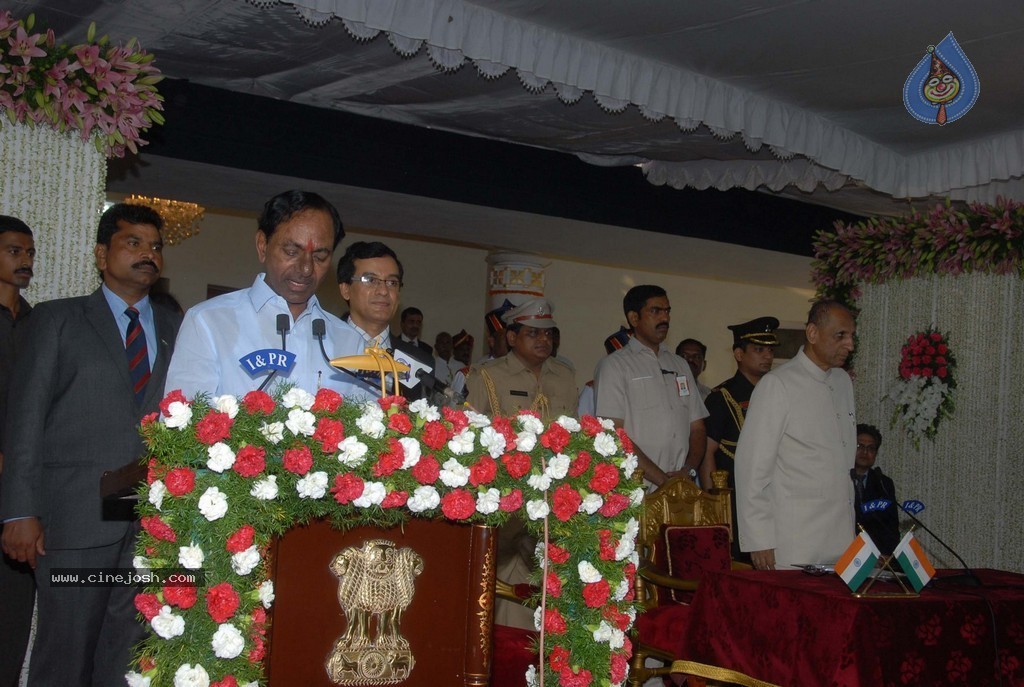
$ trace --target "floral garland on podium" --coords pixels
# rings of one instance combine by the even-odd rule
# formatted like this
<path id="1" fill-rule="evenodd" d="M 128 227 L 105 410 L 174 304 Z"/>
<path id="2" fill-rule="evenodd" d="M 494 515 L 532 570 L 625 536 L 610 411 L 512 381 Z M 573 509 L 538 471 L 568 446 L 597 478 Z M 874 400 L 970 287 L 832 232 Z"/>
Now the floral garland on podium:
<path id="1" fill-rule="evenodd" d="M 550 546 L 539 556 L 547 597 L 546 612 L 535 621 L 546 634 L 544 677 L 546 684 L 580 687 L 623 684 L 632 649 L 626 634 L 635 619 L 633 588 L 638 557 L 634 547 L 643 486 L 632 478 L 638 464 L 628 437 L 604 419 L 562 417 L 546 427 L 533 413 L 491 418 L 471 411 L 434 407 L 393 397 L 363 404 L 343 403 L 339 394 L 322 388 L 315 396 L 296 387 L 272 397 L 262 392 L 189 400 L 174 391 L 161 402 L 161 413 L 148 417 L 141 427 L 152 457 L 138 508 L 142 526 L 135 564 L 139 570 L 178 568 L 206 571 L 200 586 L 149 585 L 135 602 L 148 631 L 127 684 L 211 687 L 255 686 L 263 680 L 267 615 L 275 597 L 265 557 L 270 538 L 312 518 L 329 517 L 342 526 L 395 526 L 410 516 L 497 525 L 519 512 L 535 534 L 548 522 Z M 532 667 L 523 684 L 537 684 L 539 676 Z"/>

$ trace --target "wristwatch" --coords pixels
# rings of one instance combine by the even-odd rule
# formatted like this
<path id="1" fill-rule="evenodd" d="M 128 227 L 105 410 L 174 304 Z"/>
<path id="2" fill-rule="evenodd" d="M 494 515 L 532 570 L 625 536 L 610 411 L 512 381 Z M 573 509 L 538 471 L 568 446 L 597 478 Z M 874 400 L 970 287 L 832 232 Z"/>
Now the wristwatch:
<path id="1" fill-rule="evenodd" d="M 686 470 L 686 474 L 690 477 L 689 478 L 695 481 L 697 480 L 698 474 L 697 470 L 691 467 Z"/>

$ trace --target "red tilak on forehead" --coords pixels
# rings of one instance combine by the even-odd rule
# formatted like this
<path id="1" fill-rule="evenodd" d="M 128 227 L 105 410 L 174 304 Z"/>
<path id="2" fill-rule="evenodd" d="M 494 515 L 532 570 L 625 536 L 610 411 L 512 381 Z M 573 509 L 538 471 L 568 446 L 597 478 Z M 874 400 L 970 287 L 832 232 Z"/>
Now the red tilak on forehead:
<path id="1" fill-rule="evenodd" d="M 315 252 L 316 248 L 312 240 L 308 240 L 306 246 L 306 251 L 310 253 Z"/>

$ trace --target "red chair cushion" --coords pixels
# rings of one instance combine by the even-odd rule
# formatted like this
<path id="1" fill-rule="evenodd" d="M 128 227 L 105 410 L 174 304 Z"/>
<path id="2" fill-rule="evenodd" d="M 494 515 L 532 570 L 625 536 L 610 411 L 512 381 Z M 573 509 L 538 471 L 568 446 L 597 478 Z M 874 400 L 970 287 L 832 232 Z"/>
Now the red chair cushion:
<path id="1" fill-rule="evenodd" d="M 669 575 L 678 579 L 699 580 L 704 570 L 729 570 L 731 566 L 731 556 L 729 536 L 729 528 L 724 525 L 702 526 L 678 526 L 666 525 L 661 528 L 659 544 L 656 548 L 655 557 L 656 564 Z M 694 592 L 679 590 L 669 590 L 669 594 L 659 594 L 660 603 L 690 603 Z"/>
<path id="2" fill-rule="evenodd" d="M 689 606 L 681 604 L 673 604 L 653 607 L 637 616 L 636 624 L 637 636 L 645 644 L 666 652 L 674 653 L 679 649 L 681 636 L 685 633 L 687 615 L 689 611 Z"/>
<path id="3" fill-rule="evenodd" d="M 531 648 L 536 640 L 537 632 L 529 630 L 501 625 L 494 625 L 492 640 L 493 644 L 492 687 L 522 687 L 525 683 L 525 674 L 529 665 L 537 663 L 537 653 Z"/>

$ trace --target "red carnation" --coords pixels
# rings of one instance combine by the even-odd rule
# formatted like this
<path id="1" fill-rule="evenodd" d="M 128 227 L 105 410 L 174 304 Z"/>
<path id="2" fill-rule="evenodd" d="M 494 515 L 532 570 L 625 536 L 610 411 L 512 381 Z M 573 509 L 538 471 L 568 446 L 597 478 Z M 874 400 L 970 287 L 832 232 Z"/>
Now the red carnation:
<path id="1" fill-rule="evenodd" d="M 552 571 L 548 571 L 546 575 L 547 587 L 547 594 L 555 598 L 560 598 L 562 590 L 561 581 L 557 574 Z"/>
<path id="2" fill-rule="evenodd" d="M 408 491 L 393 491 L 386 494 L 381 504 L 381 508 L 385 509 L 390 508 L 398 508 L 404 506 L 408 500 Z"/>
<path id="3" fill-rule="evenodd" d="M 260 637 L 253 637 L 253 649 L 248 653 L 248 660 L 253 664 L 261 662 L 265 658 L 266 652 L 265 641 Z"/>
<path id="4" fill-rule="evenodd" d="M 459 433 L 468 426 L 469 422 L 465 412 L 446 407 L 441 407 L 442 417 L 452 425 L 452 431 L 453 435 Z"/>
<path id="5" fill-rule="evenodd" d="M 254 415 L 259 414 L 268 415 L 274 411 L 275 407 L 275 403 L 271 396 L 262 391 L 250 391 L 243 397 L 242 402 L 247 412 Z"/>
<path id="6" fill-rule="evenodd" d="M 588 607 L 595 608 L 603 607 L 608 601 L 610 594 L 610 587 L 607 579 L 602 579 L 597 582 L 584 585 L 582 593 L 585 602 Z"/>
<path id="7" fill-rule="evenodd" d="M 150 457 L 147 464 L 147 479 L 146 477 L 147 484 L 151 484 L 155 481 L 162 478 L 165 473 L 165 466 L 161 465 L 155 458 Z"/>
<path id="8" fill-rule="evenodd" d="M 440 465 L 433 455 L 429 455 L 422 456 L 415 466 L 410 471 L 413 477 L 422 485 L 429 485 L 433 484 L 438 480 L 440 471 Z"/>
<path id="9" fill-rule="evenodd" d="M 603 495 L 613 490 L 619 483 L 620 477 L 618 468 L 610 463 L 600 463 L 594 466 L 593 475 L 589 483 L 590 488 L 594 491 Z"/>
<path id="10" fill-rule="evenodd" d="M 635 448 L 633 443 L 624 429 L 619 426 L 616 431 L 625 452 L 626 453 L 635 453 Z"/>
<path id="11" fill-rule="evenodd" d="M 520 479 L 530 472 L 532 465 L 531 458 L 528 454 L 522 453 L 513 453 L 503 455 L 501 459 L 509 475 L 516 480 Z"/>
<path id="12" fill-rule="evenodd" d="M 559 672 L 559 681 L 561 687 L 589 687 L 592 681 L 592 675 L 590 671 L 581 668 L 578 673 L 575 673 L 568 667 Z"/>
<path id="13" fill-rule="evenodd" d="M 613 517 L 617 515 L 627 508 L 630 503 L 629 498 L 624 495 L 613 492 L 605 496 L 604 504 L 599 510 L 600 514 L 606 517 Z"/>
<path id="14" fill-rule="evenodd" d="M 145 672 L 152 669 L 156 667 L 156 663 L 154 659 L 150 656 L 143 656 L 139 658 L 139 668 L 141 672 Z"/>
<path id="15" fill-rule="evenodd" d="M 600 421 L 592 415 L 585 415 L 580 418 L 581 430 L 588 436 L 593 437 L 602 432 L 604 429 Z"/>
<path id="16" fill-rule="evenodd" d="M 159 407 L 162 414 L 169 417 L 169 407 L 172 402 L 189 403 L 180 389 L 175 389 L 167 394 L 159 403 Z"/>
<path id="17" fill-rule="evenodd" d="M 286 450 L 283 455 L 283 467 L 290 472 L 301 476 L 306 474 L 311 468 L 313 464 L 313 459 L 312 454 L 308 446 L 302 446 L 298 448 Z"/>
<path id="18" fill-rule="evenodd" d="M 153 423 L 157 420 L 159 416 L 159 412 L 153 412 L 144 416 L 141 421 L 141 426 L 147 426 Z"/>
<path id="19" fill-rule="evenodd" d="M 377 461 L 373 467 L 373 474 L 377 477 L 382 477 L 390 475 L 402 467 L 404 460 L 404 449 L 401 443 L 395 438 L 389 438 L 389 450 L 380 453 Z"/>
<path id="20" fill-rule="evenodd" d="M 554 453 L 561 453 L 568 444 L 571 437 L 568 431 L 558 423 L 553 423 L 540 437 L 540 443 Z"/>
<path id="21" fill-rule="evenodd" d="M 577 489 L 568 484 L 562 484 L 553 492 L 552 503 L 552 511 L 559 520 L 566 521 L 578 512 L 582 499 Z"/>
<path id="22" fill-rule="evenodd" d="M 412 430 L 412 424 L 408 415 L 404 413 L 397 413 L 390 416 L 388 423 L 388 428 L 397 432 L 403 435 L 407 435 Z"/>
<path id="23" fill-rule="evenodd" d="M 922 367 L 921 372 L 922 376 L 927 377 L 931 377 L 933 373 L 933 372 L 932 368 L 928 367 Z"/>
<path id="24" fill-rule="evenodd" d="M 335 476 L 335 485 L 331 490 L 336 500 L 340 504 L 345 505 L 360 497 L 364 490 L 364 483 L 362 479 L 353 473 L 349 472 Z"/>
<path id="25" fill-rule="evenodd" d="M 567 623 L 557 608 L 549 607 L 545 609 L 543 624 L 545 631 L 549 634 L 562 634 L 566 632 L 567 628 Z"/>
<path id="26" fill-rule="evenodd" d="M 570 655 L 568 650 L 564 647 L 560 645 L 556 645 L 552 650 L 548 658 L 549 664 L 554 671 L 558 672 L 569 667 L 569 663 Z"/>
<path id="27" fill-rule="evenodd" d="M 569 551 L 549 542 L 548 547 L 548 557 L 553 563 L 560 564 L 566 563 L 570 557 Z"/>
<path id="28" fill-rule="evenodd" d="M 567 473 L 569 477 L 575 478 L 583 474 L 590 466 L 592 458 L 588 451 L 580 451 L 575 458 L 573 458 Z"/>
<path id="29" fill-rule="evenodd" d="M 628 629 L 631 621 L 628 614 L 618 611 L 614 605 L 609 605 L 602 608 L 602 617 L 618 629 L 624 632 Z"/>
<path id="30" fill-rule="evenodd" d="M 240 601 L 239 595 L 229 583 L 223 582 L 208 589 L 206 595 L 206 607 L 209 614 L 215 623 L 224 623 L 233 616 L 238 608 Z"/>
<path id="31" fill-rule="evenodd" d="M 255 530 L 251 525 L 246 524 L 228 537 L 226 543 L 226 550 L 233 554 L 239 553 L 244 551 L 253 545 Z"/>
<path id="32" fill-rule="evenodd" d="M 939 342 L 942 340 L 942 336 L 940 333 L 936 332 L 932 332 L 930 335 L 931 341 L 935 342 Z"/>
<path id="33" fill-rule="evenodd" d="M 321 418 L 318 422 L 314 433 L 312 436 L 312 440 L 320 442 L 322 451 L 327 454 L 331 454 L 338 450 L 339 443 L 345 438 L 344 431 L 344 426 L 341 421 L 333 418 Z"/>
<path id="34" fill-rule="evenodd" d="M 176 542 L 176 535 L 173 529 L 158 516 L 143 516 L 141 519 L 141 524 L 143 528 L 148 533 L 156 539 L 171 542 Z"/>
<path id="35" fill-rule="evenodd" d="M 210 683 L 210 687 L 239 687 L 236 678 L 232 675 L 226 675 L 222 680 L 213 682 Z"/>
<path id="36" fill-rule="evenodd" d="M 942 379 L 946 378 L 948 375 L 948 368 L 943 366 L 938 368 L 936 372 L 937 376 Z"/>
<path id="37" fill-rule="evenodd" d="M 333 413 L 337 411 L 343 400 L 342 396 L 334 390 L 326 388 L 322 388 L 317 391 L 313 405 L 311 407 L 311 412 L 320 412 Z"/>
<path id="38" fill-rule="evenodd" d="M 479 460 L 470 467 L 469 483 L 473 486 L 478 486 L 487 484 L 495 479 L 497 472 L 497 462 L 487 454 L 479 458 Z"/>
<path id="39" fill-rule="evenodd" d="M 189 468 L 183 467 L 176 467 L 169 471 L 164 478 L 164 482 L 168 492 L 176 497 L 181 497 L 193 491 L 195 484 L 195 472 Z"/>
<path id="40" fill-rule="evenodd" d="M 510 450 L 515 447 L 517 438 L 516 432 L 512 428 L 511 419 L 501 416 L 496 416 L 492 418 L 491 425 L 493 429 L 501 434 L 506 439 L 506 450 Z"/>
<path id="41" fill-rule="evenodd" d="M 251 445 L 247 445 L 236 454 L 236 458 L 232 468 L 235 472 L 244 477 L 253 477 L 261 473 L 266 468 L 265 455 L 265 449 Z"/>
<path id="42" fill-rule="evenodd" d="M 166 585 L 163 589 L 164 598 L 167 603 L 183 609 L 191 608 L 197 602 L 197 587 L 189 585 Z"/>
<path id="43" fill-rule="evenodd" d="M 475 511 L 475 499 L 466 489 L 456 489 L 451 492 L 443 496 L 441 500 L 441 508 L 443 513 L 448 519 L 455 520 L 462 520 L 470 517 Z"/>
<path id="44" fill-rule="evenodd" d="M 936 347 L 939 355 L 946 355 L 948 352 L 948 345 L 941 343 Z"/>
<path id="45" fill-rule="evenodd" d="M 613 653 L 610 658 L 610 675 L 612 684 L 620 684 L 626 677 L 628 666 L 628 662 L 626 656 L 620 653 Z"/>
<path id="46" fill-rule="evenodd" d="M 439 450 L 444 447 L 451 436 L 446 426 L 442 423 L 438 421 L 430 421 L 425 424 L 422 435 L 422 442 L 433 450 Z"/>
<path id="47" fill-rule="evenodd" d="M 380 398 L 377 401 L 382 410 L 386 412 L 393 408 L 400 410 L 406 407 L 408 401 L 400 395 L 393 395 Z"/>
<path id="48" fill-rule="evenodd" d="M 598 530 L 600 552 L 599 556 L 601 560 L 614 561 L 615 559 L 616 542 L 610 530 L 606 529 Z"/>
<path id="49" fill-rule="evenodd" d="M 135 596 L 134 603 L 137 610 L 144 616 L 147 621 L 151 620 L 159 614 L 162 607 L 161 603 L 156 595 L 151 593 L 140 593 Z"/>
<path id="50" fill-rule="evenodd" d="M 499 509 L 504 512 L 515 512 L 522 508 L 523 500 L 523 496 L 520 489 L 514 489 L 509 493 L 500 497 L 499 502 Z"/>
<path id="51" fill-rule="evenodd" d="M 229 437 L 233 421 L 227 414 L 222 412 L 211 410 L 202 418 L 196 423 L 196 437 L 202 444 L 211 445 Z"/>

